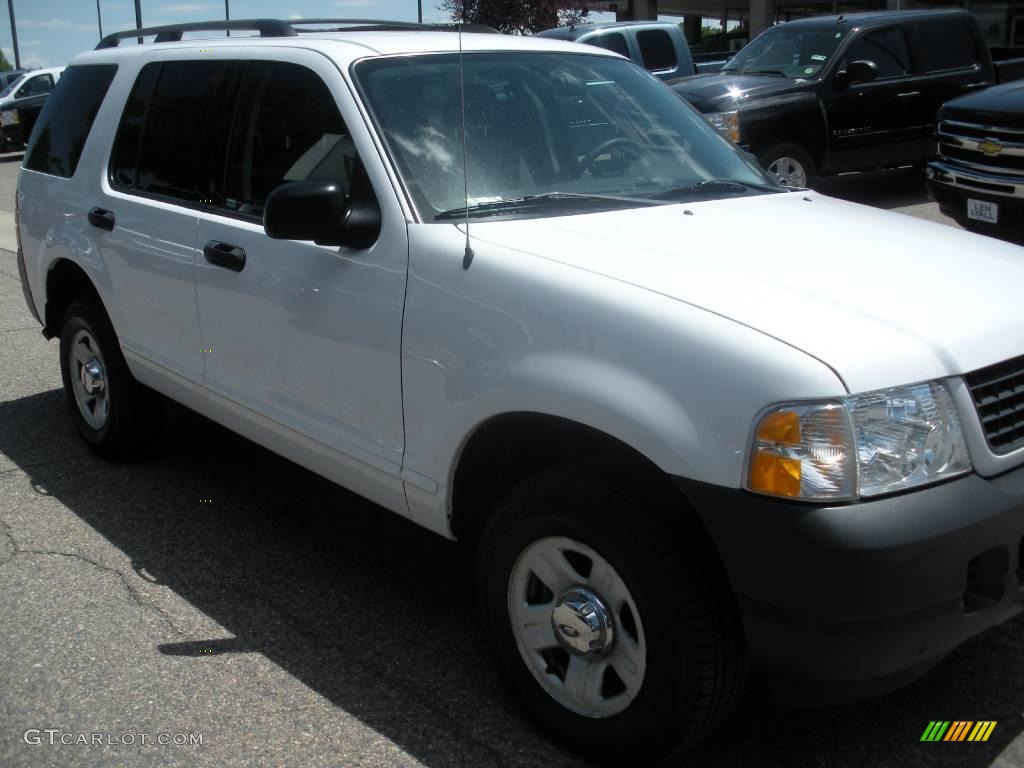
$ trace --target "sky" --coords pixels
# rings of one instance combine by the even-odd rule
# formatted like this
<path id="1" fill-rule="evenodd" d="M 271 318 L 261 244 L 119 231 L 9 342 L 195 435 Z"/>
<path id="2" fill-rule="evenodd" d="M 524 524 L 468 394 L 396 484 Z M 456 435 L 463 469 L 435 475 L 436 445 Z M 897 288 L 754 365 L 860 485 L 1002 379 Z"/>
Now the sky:
<path id="1" fill-rule="evenodd" d="M 28 68 L 65 65 L 78 53 L 93 48 L 99 40 L 96 0 L 13 0 L 22 66 Z M 417 0 L 229 0 L 231 19 L 276 18 L 355 17 L 415 21 L 417 17 Z M 141 0 L 143 26 L 150 26 L 224 18 L 224 0 Z M 98 0 L 104 34 L 135 28 L 134 0 Z M 13 67 L 14 61 L 11 30 L 5 3 L 0 3 L 0 46 Z M 448 21 L 448 16 L 437 8 L 438 0 L 422 0 L 424 22 Z M 593 13 L 592 19 L 613 18 L 613 14 Z"/>

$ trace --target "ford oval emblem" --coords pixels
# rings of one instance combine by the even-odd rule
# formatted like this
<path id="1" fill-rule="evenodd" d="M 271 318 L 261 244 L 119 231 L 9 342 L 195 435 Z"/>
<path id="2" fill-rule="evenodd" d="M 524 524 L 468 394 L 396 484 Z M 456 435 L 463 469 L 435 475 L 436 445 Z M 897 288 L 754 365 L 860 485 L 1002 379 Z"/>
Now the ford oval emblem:
<path id="1" fill-rule="evenodd" d="M 572 638 L 576 638 L 581 634 L 578 630 L 572 627 L 565 624 L 559 624 L 558 629 L 566 636 Z"/>

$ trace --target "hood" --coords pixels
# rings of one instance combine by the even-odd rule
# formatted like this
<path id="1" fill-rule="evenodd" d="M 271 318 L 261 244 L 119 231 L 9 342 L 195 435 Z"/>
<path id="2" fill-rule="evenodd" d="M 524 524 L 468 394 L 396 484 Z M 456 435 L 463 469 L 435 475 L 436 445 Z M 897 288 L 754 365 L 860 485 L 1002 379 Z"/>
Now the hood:
<path id="1" fill-rule="evenodd" d="M 964 122 L 977 123 L 998 127 L 1024 128 L 1024 81 L 1016 81 L 995 86 L 954 99 L 946 103 L 940 110 L 939 119 L 959 120 Z"/>
<path id="2" fill-rule="evenodd" d="M 745 75 L 718 72 L 685 78 L 671 82 L 670 86 L 698 110 L 705 113 L 730 110 L 746 101 L 774 96 L 811 87 L 814 81 L 806 81 L 772 75 Z"/>
<path id="3" fill-rule="evenodd" d="M 502 222 L 472 222 L 471 237 L 591 271 L 706 309 L 794 346 L 830 366 L 853 393 L 968 372 L 1024 353 L 1024 305 L 1019 296 L 1024 279 L 1024 248 L 942 225 L 809 193 L 799 192 L 564 217 Z"/>

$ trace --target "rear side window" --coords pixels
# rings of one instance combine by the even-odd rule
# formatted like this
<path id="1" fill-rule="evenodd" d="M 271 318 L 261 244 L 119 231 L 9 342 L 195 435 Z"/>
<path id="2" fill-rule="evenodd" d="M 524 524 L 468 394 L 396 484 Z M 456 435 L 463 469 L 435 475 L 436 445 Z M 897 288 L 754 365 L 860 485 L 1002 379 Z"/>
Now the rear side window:
<path id="1" fill-rule="evenodd" d="M 978 53 L 971 28 L 961 20 L 949 20 L 923 23 L 918 26 L 918 33 L 921 44 L 926 73 L 949 70 L 970 68 L 978 64 Z"/>
<path id="2" fill-rule="evenodd" d="M 208 160 L 211 143 L 208 139 L 214 111 L 222 97 L 228 61 L 178 61 L 147 64 L 140 73 L 125 108 L 112 159 L 111 180 L 117 185 L 139 192 L 177 199 L 192 203 L 204 202 L 209 190 Z"/>
<path id="3" fill-rule="evenodd" d="M 654 29 L 640 31 L 636 33 L 643 63 L 646 69 L 654 71 L 667 70 L 675 68 L 677 63 L 675 51 L 671 37 L 665 30 Z"/>
<path id="4" fill-rule="evenodd" d="M 620 54 L 625 57 L 629 58 L 629 54 L 627 42 L 623 34 L 617 32 L 604 34 L 589 38 L 583 42 L 585 43 L 611 51 Z"/>
<path id="5" fill-rule="evenodd" d="M 865 60 L 874 62 L 878 70 L 878 79 L 899 77 L 908 75 L 911 71 L 910 55 L 904 33 L 900 27 L 891 27 L 866 34 L 852 44 L 844 59 L 844 67 L 851 62 Z"/>
<path id="6" fill-rule="evenodd" d="M 27 169 L 68 178 L 74 174 L 93 123 L 117 70 L 117 65 L 78 65 L 70 67 L 65 71 L 50 97 L 46 101 L 30 141 L 24 165 Z"/>
<path id="7" fill-rule="evenodd" d="M 283 62 L 258 61 L 250 63 L 241 89 L 229 146 L 224 202 L 226 208 L 242 215 L 262 217 L 264 204 L 271 191 L 285 181 L 326 180 L 338 182 L 347 195 L 356 155 L 355 146 L 328 87 L 316 73 L 302 66 Z"/>

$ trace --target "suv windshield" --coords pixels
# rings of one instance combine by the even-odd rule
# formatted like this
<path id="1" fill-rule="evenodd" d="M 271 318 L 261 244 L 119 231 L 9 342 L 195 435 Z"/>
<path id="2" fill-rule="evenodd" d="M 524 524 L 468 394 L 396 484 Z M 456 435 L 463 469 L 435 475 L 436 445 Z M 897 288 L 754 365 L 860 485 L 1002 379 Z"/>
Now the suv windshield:
<path id="1" fill-rule="evenodd" d="M 770 74 L 801 79 L 817 78 L 831 58 L 850 29 L 848 25 L 830 24 L 828 26 L 782 25 L 767 30 L 753 40 L 722 68 L 722 72 L 749 74 Z"/>
<path id="2" fill-rule="evenodd" d="M 356 79 L 423 221 L 451 220 L 468 206 L 471 216 L 533 217 L 782 191 L 753 160 L 723 139 L 704 119 L 662 83 L 631 62 L 601 55 L 519 52 L 509 53 L 466 53 L 463 58 L 465 119 L 461 112 L 459 55 L 425 55 L 366 60 L 355 66 Z M 464 180 L 463 132 L 468 179 Z"/>

